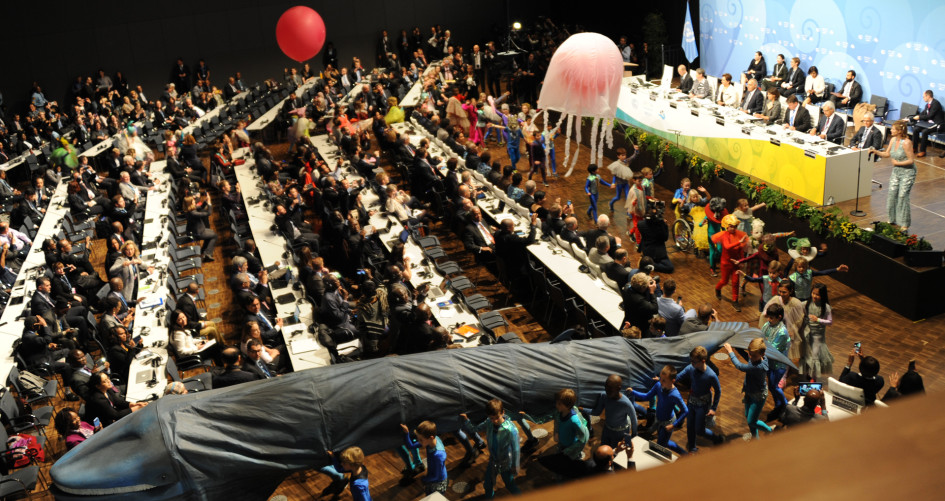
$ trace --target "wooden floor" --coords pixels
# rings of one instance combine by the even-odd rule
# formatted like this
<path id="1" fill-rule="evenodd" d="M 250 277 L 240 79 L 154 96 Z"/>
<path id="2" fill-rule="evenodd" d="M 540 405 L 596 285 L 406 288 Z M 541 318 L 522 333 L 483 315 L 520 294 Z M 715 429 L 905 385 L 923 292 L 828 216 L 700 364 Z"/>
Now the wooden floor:
<path id="1" fill-rule="evenodd" d="M 893 371 L 903 372 L 909 359 L 915 359 L 929 392 L 945 390 L 945 338 L 945 315 L 914 323 L 827 276 L 821 280 L 829 286 L 834 314 L 834 325 L 828 329 L 827 342 L 836 360 L 833 373 L 839 375 L 853 342 L 862 342 L 864 353 L 876 356 L 882 364 L 881 374 L 886 378 Z M 542 325 L 543 311 L 530 312 L 520 306 L 521 299 L 511 295 L 487 269 L 477 266 L 448 229 L 435 227 L 432 232 L 439 237 L 451 259 L 456 260 L 476 283 L 480 292 L 488 297 L 512 324 L 509 330 L 516 332 L 527 342 L 546 342 L 566 325 Z M 706 262 L 692 255 L 669 250 L 677 271 L 673 274 L 686 307 L 695 307 L 704 302 L 714 305 L 723 321 L 757 322 L 758 314 L 750 305 L 757 302 L 757 289 L 749 287 L 749 296 L 741 313 L 735 312 L 728 300 L 715 300 L 713 286 L 716 280 L 709 275 Z M 208 297 L 208 318 L 217 319 L 228 340 L 235 340 L 239 332 L 224 267 L 234 248 L 228 230 L 218 216 L 214 215 L 214 225 L 219 232 L 220 244 L 215 253 L 216 261 L 203 266 Z M 729 440 L 721 446 L 699 441 L 703 454 L 712 454 L 715 447 L 741 447 L 741 436 L 748 431 L 743 417 L 740 391 L 742 375 L 726 360 L 715 360 L 721 370 L 722 398 L 717 420 L 719 429 Z M 392 451 L 368 456 L 366 464 L 371 474 L 371 493 L 376 500 L 414 500 L 423 495 L 419 480 L 402 487 L 399 483 L 402 463 Z M 451 438 L 445 438 L 449 458 L 447 464 L 452 486 L 446 496 L 451 499 L 477 498 L 483 496 L 482 479 L 487 461 L 483 455 L 467 469 L 459 466 L 464 450 Z M 588 201 L 583 194 L 584 168 L 589 162 L 589 150 L 581 147 L 575 174 L 569 178 L 549 178 L 548 197 L 573 201 L 582 228 L 588 228 L 589 220 L 584 214 Z M 281 494 L 291 500 L 316 498 L 330 481 L 315 470 L 294 473 L 283 482 L 274 494 Z M 920 178 L 913 192 L 913 202 L 928 201 L 929 210 L 945 211 L 930 200 L 941 187 L 944 162 L 935 155 L 920 162 Z M 543 438 L 538 451 L 522 459 L 522 473 L 516 481 L 525 492 L 555 484 L 554 478 L 534 460 L 553 445 L 550 438 Z M 945 225 L 936 226 L 920 218 L 919 211 L 913 207 L 914 230 L 919 233 L 923 223 L 931 225 L 945 237 Z M 53 428 L 49 426 L 50 449 L 54 456 L 61 454 L 62 446 Z M 503 163 L 507 161 L 505 148 L 489 142 L 493 157 Z M 880 211 L 884 206 L 885 192 L 875 191 L 870 203 Z M 618 210 L 615 220 L 618 235 L 625 236 L 625 216 Z M 100 240 L 96 245 L 96 266 L 104 260 L 104 246 Z M 283 156 L 287 148 L 281 144 L 272 146 L 276 157 Z M 669 200 L 671 192 L 658 187 L 656 193 L 659 198 Z M 563 137 L 556 142 L 560 163 L 563 158 Z M 604 188 L 599 207 L 605 210 L 608 191 Z M 888 160 L 878 163 L 876 178 L 888 165 Z M 53 499 L 43 489 L 38 488 L 39 499 Z M 77 404 L 56 400 L 57 408 Z M 674 438 L 685 441 L 685 432 L 679 431 Z M 598 442 L 596 438 L 591 440 L 588 450 Z M 640 257 L 631 251 L 632 262 Z M 804 433 L 802 429 L 783 433 Z M 350 499 L 346 491 L 339 498 Z"/>
<path id="2" fill-rule="evenodd" d="M 937 249 L 945 249 L 945 172 L 945 158 L 938 158 L 945 151 L 930 145 L 927 157 L 916 158 L 916 180 L 911 193 L 911 210 L 912 224 L 909 233 L 925 237 Z M 882 185 L 873 184 L 871 196 L 858 199 L 859 209 L 868 213 L 862 217 L 855 217 L 848 215 L 857 205 L 857 199 L 837 204 L 853 222 L 862 227 L 868 227 L 875 221 L 889 221 L 886 209 L 889 180 L 892 169 L 891 159 L 880 159 L 874 166 L 873 179 Z"/>
<path id="3" fill-rule="evenodd" d="M 941 375 L 945 353 L 945 315 L 915 324 L 831 278 L 827 277 L 821 280 L 829 286 L 835 324 L 828 330 L 828 344 L 835 358 L 833 376 L 839 376 L 853 343 L 862 342 L 864 353 L 877 357 L 882 365 L 881 374 L 887 378 L 892 371 L 904 372 L 910 359 L 915 359 L 929 392 L 945 390 L 945 376 Z M 677 270 L 672 276 L 679 285 L 678 294 L 684 296 L 684 304 L 689 308 L 707 302 L 716 307 L 722 321 L 744 321 L 754 325 L 758 319 L 758 312 L 750 306 L 759 300 L 757 288 L 748 287 L 749 297 L 741 313 L 735 312 L 729 300 L 717 301 L 714 295 L 715 278 L 710 277 L 706 261 L 689 254 L 677 253 L 671 248 L 670 253 Z M 748 428 L 744 420 L 740 393 L 742 376 L 727 359 L 714 361 L 721 369 L 722 398 L 717 419 L 719 430 L 727 437 L 728 443 L 716 447 L 739 447 Z M 376 499 L 400 501 L 423 496 L 419 480 L 403 487 L 398 482 L 403 464 L 392 451 L 369 456 L 366 464 L 371 474 L 371 494 Z M 451 480 L 450 499 L 473 499 L 483 496 L 482 479 L 488 461 L 482 455 L 471 467 L 463 468 L 459 465 L 464 453 L 462 447 L 451 438 L 447 438 L 448 468 Z M 538 186 L 549 194 L 550 199 L 572 200 L 582 228 L 587 228 L 590 222 L 583 212 L 589 207 L 583 189 L 586 172 L 582 170 L 589 162 L 589 149 L 581 147 L 575 174 L 565 179 L 559 164 L 559 178 L 549 178 L 549 187 Z M 313 470 L 293 474 L 275 491 L 293 500 L 318 495 L 329 483 L 327 478 Z M 553 445 L 550 438 L 544 438 L 538 451 L 522 459 L 522 474 L 516 481 L 524 491 L 554 485 L 554 478 L 534 460 Z M 517 318 L 520 307 L 504 314 L 529 343 L 545 341 L 567 326 L 560 325 L 542 325 L 534 319 L 544 317 L 540 311 L 521 319 Z M 460 244 L 454 242 L 448 249 L 451 259 L 457 259 L 469 277 L 480 272 L 477 284 L 496 287 L 490 298 L 499 304 L 505 291 L 488 270 L 479 270 L 468 256 L 464 259 Z M 941 179 L 945 163 L 936 157 L 926 159 L 919 172 L 936 170 Z M 490 142 L 488 146 L 495 160 L 505 164 L 508 158 L 504 148 Z M 618 209 L 615 219 L 618 235 L 625 236 L 626 218 Z M 912 195 L 915 202 L 918 194 L 935 189 L 918 181 Z M 704 454 L 711 454 L 714 445 L 700 438 L 699 445 Z M 557 140 L 558 162 L 562 161 L 564 148 L 563 137 Z M 673 193 L 658 187 L 656 196 L 667 201 Z M 605 193 L 613 193 L 603 190 L 599 209 L 606 211 Z M 919 220 L 914 207 L 914 229 L 920 231 Z M 881 197 L 884 208 L 885 193 L 874 192 L 874 201 Z M 675 433 L 676 441 L 685 440 L 685 431 Z M 451 487 L 457 483 L 466 484 L 458 492 Z M 594 437 L 588 447 L 588 452 L 598 441 Z M 340 499 L 350 499 L 350 494 L 345 492 Z M 525 168 L 525 161 L 519 161 L 519 169 Z M 631 252 L 634 263 L 640 255 Z M 774 407 L 769 401 L 765 414 Z M 888 160 L 879 163 L 877 173 Z M 443 243 L 443 233 L 436 233 Z M 499 496 L 508 493 L 500 489 Z M 945 224 L 936 229 L 945 230 Z M 549 424 L 541 427 L 550 430 Z"/>

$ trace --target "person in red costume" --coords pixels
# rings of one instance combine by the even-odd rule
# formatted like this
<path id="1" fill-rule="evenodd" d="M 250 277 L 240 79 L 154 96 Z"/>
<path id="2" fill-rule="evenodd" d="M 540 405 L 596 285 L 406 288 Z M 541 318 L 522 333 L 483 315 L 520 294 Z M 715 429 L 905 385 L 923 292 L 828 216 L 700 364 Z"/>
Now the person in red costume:
<path id="1" fill-rule="evenodd" d="M 711 239 L 714 244 L 721 246 L 721 276 L 715 287 L 716 297 L 721 300 L 721 291 L 725 284 L 730 281 L 732 286 L 732 298 L 733 306 L 736 311 L 741 311 L 738 301 L 739 283 L 739 277 L 737 273 L 737 266 L 733 261 L 742 259 L 748 242 L 748 235 L 744 232 L 737 229 L 740 221 L 733 215 L 729 214 L 724 216 L 721 220 L 722 231 L 713 235 Z"/>

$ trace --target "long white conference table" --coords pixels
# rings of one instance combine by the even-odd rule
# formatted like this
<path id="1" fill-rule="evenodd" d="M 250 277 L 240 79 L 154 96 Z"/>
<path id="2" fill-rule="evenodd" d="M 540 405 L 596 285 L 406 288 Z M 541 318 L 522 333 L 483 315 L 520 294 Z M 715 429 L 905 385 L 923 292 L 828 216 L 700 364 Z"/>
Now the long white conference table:
<path id="1" fill-rule="evenodd" d="M 5 379 L 14 366 L 13 343 L 21 338 L 24 324 L 20 316 L 29 309 L 29 304 L 36 285 L 36 279 L 44 275 L 46 268 L 45 255 L 42 248 L 43 241 L 57 236 L 62 228 L 62 221 L 70 210 L 66 205 L 67 183 L 61 182 L 57 187 L 46 208 L 46 214 L 38 228 L 31 247 L 20 268 L 10 294 L 10 299 L 0 318 L 0 375 Z"/>
<path id="2" fill-rule="evenodd" d="M 400 104 L 402 107 L 409 108 L 415 107 L 420 104 L 420 100 L 424 84 L 424 79 L 434 68 L 439 66 L 438 62 L 432 63 L 426 67 L 420 76 L 405 96 Z"/>
<path id="3" fill-rule="evenodd" d="M 530 254 L 543 264 L 548 272 L 553 274 L 582 298 L 587 306 L 595 311 L 615 329 L 619 330 L 623 323 L 624 312 L 620 309 L 621 297 L 618 291 L 614 290 L 597 277 L 580 271 L 581 263 L 567 251 L 550 241 L 541 240 L 541 230 L 536 228 L 537 242 L 527 247 Z M 506 207 L 501 211 L 498 210 L 499 200 L 490 189 L 486 189 L 484 198 L 479 200 L 477 204 L 484 216 L 499 224 L 503 219 L 511 219 L 515 224 L 517 230 L 528 233 L 529 218 Z M 409 123 L 393 124 L 398 133 L 408 135 L 412 145 L 417 146 L 424 137 L 430 141 L 430 154 L 444 160 L 440 167 L 441 172 L 445 173 L 445 160 L 456 155 L 413 121 Z M 491 188 L 490 183 L 476 173 L 474 177 L 480 185 Z M 465 161 L 459 157 L 459 165 L 464 167 Z"/>
<path id="4" fill-rule="evenodd" d="M 783 125 L 764 126 L 762 122 L 734 108 L 720 106 L 706 99 L 693 99 L 664 87 L 642 84 L 638 77 L 626 77 L 622 85 L 618 102 L 617 119 L 670 141 L 703 157 L 719 163 L 739 173 L 748 175 L 819 205 L 840 202 L 870 195 L 873 163 L 867 160 L 868 151 L 858 151 L 826 141 L 810 134 L 787 130 Z M 812 120 L 816 127 L 818 107 L 807 107 L 813 111 Z M 846 119 L 845 115 L 838 115 L 838 119 Z"/>
<path id="5" fill-rule="evenodd" d="M 272 107 L 247 126 L 246 130 L 250 133 L 262 131 L 276 119 L 281 111 L 284 104 L 289 97 L 289 95 L 278 102 Z M 315 85 L 318 79 L 310 79 L 297 88 L 294 92 L 299 96 Z"/>
<path id="6" fill-rule="evenodd" d="M 425 259 L 422 248 L 409 237 L 404 244 L 404 256 L 410 258 L 411 266 L 411 277 L 410 282 L 415 288 L 429 282 L 433 294 L 429 294 L 424 301 L 430 309 L 433 317 L 440 325 L 450 331 L 452 343 L 467 347 L 476 346 L 483 330 L 475 314 L 462 302 L 452 301 L 447 284 L 448 278 L 437 271 L 434 264 Z M 370 225 L 377 233 L 378 238 L 389 252 L 405 227 L 393 215 L 385 212 L 385 208 L 381 207 L 378 195 L 368 188 L 364 188 L 361 192 L 363 206 L 375 211 L 370 218 Z M 330 166 L 335 164 L 341 152 L 339 147 L 331 143 L 327 135 L 321 135 L 310 138 L 312 143 Z M 363 183 L 363 178 L 351 168 L 350 163 L 345 161 L 341 167 L 343 171 L 342 178 L 352 182 Z M 474 327 L 480 332 L 465 337 L 455 331 L 459 328 L 466 325 Z"/>
<path id="7" fill-rule="evenodd" d="M 169 243 L 168 212 L 175 209 L 168 206 L 170 190 L 170 176 L 163 171 L 166 162 L 162 160 L 150 164 L 152 179 L 159 181 L 154 189 L 146 192 L 144 220 L 140 222 L 142 226 L 141 248 L 151 247 L 141 252 L 141 259 L 148 266 L 153 267 L 153 271 L 139 281 L 135 317 L 132 327 L 132 337 L 141 337 L 141 346 L 146 350 L 131 362 L 127 381 L 126 401 L 135 402 L 161 396 L 166 382 L 167 345 L 170 341 L 167 322 L 167 299 L 171 293 L 167 285 L 170 256 L 167 247 Z"/>

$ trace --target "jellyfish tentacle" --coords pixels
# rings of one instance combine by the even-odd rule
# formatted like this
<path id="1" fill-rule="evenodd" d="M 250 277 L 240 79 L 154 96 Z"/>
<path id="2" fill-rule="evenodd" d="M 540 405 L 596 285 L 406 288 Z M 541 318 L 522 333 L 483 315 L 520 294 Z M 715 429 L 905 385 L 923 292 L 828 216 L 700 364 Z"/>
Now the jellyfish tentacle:
<path id="1" fill-rule="evenodd" d="M 597 165 L 603 165 L 603 156 L 605 139 L 607 135 L 607 128 L 606 126 L 607 120 L 603 118 L 600 118 L 602 130 L 600 130 L 600 138 L 598 147 L 597 151 L 598 155 Z"/>
<path id="2" fill-rule="evenodd" d="M 582 129 L 580 121 L 584 118 L 580 115 L 576 115 L 575 120 L 578 122 L 576 128 L 576 144 L 577 150 L 572 160 L 572 169 L 576 165 L 579 155 L 580 146 L 582 138 Z"/>
<path id="3" fill-rule="evenodd" d="M 571 137 L 574 119 L 574 115 L 569 115 L 565 113 L 562 113 L 562 119 L 567 118 L 566 135 L 567 139 L 565 143 L 565 156 L 561 167 L 567 166 L 570 155 Z M 571 167 L 565 174 L 565 177 L 569 177 L 571 175 L 573 168 L 573 163 Z"/>

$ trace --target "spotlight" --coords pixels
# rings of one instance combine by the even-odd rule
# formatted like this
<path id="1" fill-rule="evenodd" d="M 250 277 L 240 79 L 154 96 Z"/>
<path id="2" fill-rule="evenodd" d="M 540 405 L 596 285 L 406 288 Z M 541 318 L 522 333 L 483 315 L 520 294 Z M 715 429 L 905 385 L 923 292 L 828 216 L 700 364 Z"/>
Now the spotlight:
<path id="1" fill-rule="evenodd" d="M 512 26 L 513 30 L 517 30 L 515 31 L 521 30 L 522 26 L 523 25 L 519 22 L 517 21 L 512 24 Z"/>

